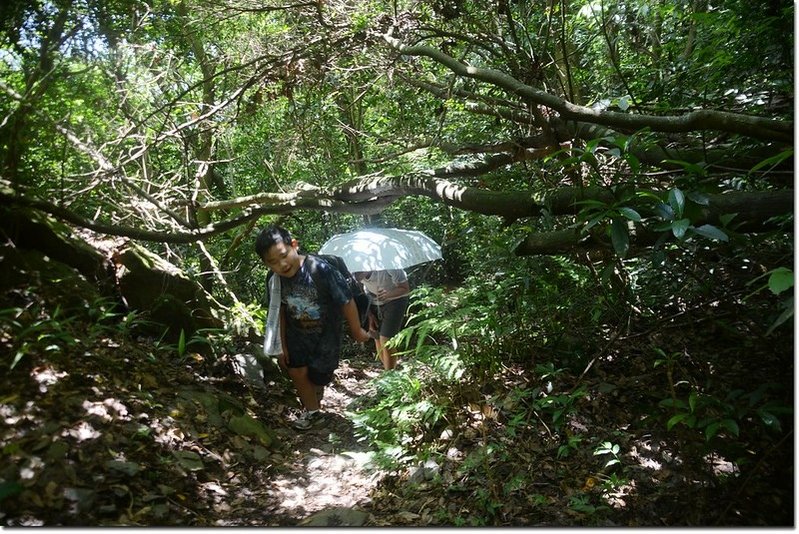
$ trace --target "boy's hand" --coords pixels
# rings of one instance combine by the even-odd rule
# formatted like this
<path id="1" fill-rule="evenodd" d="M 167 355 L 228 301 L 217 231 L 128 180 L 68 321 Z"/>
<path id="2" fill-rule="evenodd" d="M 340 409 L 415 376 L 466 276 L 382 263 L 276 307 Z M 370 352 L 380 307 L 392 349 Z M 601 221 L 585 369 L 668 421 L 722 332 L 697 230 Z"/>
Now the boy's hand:
<path id="1" fill-rule="evenodd" d="M 288 357 L 288 353 L 284 350 L 280 355 L 278 358 L 278 363 L 281 368 L 286 369 L 288 368 L 288 363 L 289 359 Z"/>
<path id="2" fill-rule="evenodd" d="M 371 337 L 369 332 L 360 327 L 357 337 L 355 337 L 355 340 L 362 343 L 368 341 L 373 338 Z"/>

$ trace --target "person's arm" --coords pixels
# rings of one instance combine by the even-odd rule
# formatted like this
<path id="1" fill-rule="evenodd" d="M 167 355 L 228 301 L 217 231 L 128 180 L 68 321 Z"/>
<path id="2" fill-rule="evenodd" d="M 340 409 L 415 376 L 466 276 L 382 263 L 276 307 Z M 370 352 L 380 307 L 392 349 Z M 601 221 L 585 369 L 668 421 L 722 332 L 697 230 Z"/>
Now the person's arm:
<path id="1" fill-rule="evenodd" d="M 368 332 L 361 327 L 357 309 L 354 299 L 351 299 L 341 307 L 345 319 L 350 329 L 350 333 L 354 340 L 361 342 L 365 342 L 372 339 Z"/>
<path id="2" fill-rule="evenodd" d="M 410 292 L 409 284 L 407 280 L 406 281 L 397 283 L 395 287 L 389 290 L 382 288 L 378 292 L 378 297 L 380 301 L 384 301 L 392 299 L 397 297 L 404 296 Z"/>

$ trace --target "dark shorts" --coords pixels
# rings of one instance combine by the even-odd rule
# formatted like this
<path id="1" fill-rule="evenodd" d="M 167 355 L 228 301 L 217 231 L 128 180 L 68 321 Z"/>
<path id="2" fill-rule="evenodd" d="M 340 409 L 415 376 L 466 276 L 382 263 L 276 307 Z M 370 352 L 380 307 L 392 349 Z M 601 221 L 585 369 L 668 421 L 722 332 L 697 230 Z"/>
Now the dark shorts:
<path id="1" fill-rule="evenodd" d="M 310 366 L 305 358 L 293 358 L 290 353 L 289 358 L 289 367 L 292 368 L 308 367 L 308 379 L 314 384 L 318 386 L 323 386 L 329 384 L 333 379 L 334 375 L 334 371 L 330 370 L 323 371 Z"/>
<path id="2" fill-rule="evenodd" d="M 397 334 L 403 328 L 405 321 L 405 316 L 409 303 L 409 297 L 405 296 L 388 302 L 388 303 L 374 307 L 379 333 L 382 337 L 390 338 Z"/>
<path id="3" fill-rule="evenodd" d="M 316 385 L 321 386 L 329 384 L 332 380 L 334 376 L 334 371 L 338 366 L 338 357 L 328 353 L 324 358 L 319 359 L 310 357 L 297 350 L 289 350 L 289 360 L 288 367 L 293 368 L 308 367 L 308 377 L 311 382 Z"/>
<path id="4" fill-rule="evenodd" d="M 308 377 L 310 381 L 314 384 L 318 386 L 323 386 L 329 384 L 333 379 L 334 375 L 334 371 L 326 372 L 321 372 L 309 367 L 308 370 Z"/>

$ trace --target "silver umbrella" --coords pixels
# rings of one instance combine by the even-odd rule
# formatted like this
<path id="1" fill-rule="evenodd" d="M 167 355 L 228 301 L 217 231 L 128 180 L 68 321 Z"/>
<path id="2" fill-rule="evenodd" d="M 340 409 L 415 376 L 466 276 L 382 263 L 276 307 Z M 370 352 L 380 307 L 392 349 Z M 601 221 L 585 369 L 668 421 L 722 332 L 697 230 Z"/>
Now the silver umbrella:
<path id="1" fill-rule="evenodd" d="M 404 269 L 418 264 L 436 260 L 442 258 L 440 246 L 428 236 L 418 231 L 390 228 L 370 228 L 337 235 L 328 240 L 319 250 L 319 254 L 332 254 L 342 258 L 351 272 L 397 269 Z"/>

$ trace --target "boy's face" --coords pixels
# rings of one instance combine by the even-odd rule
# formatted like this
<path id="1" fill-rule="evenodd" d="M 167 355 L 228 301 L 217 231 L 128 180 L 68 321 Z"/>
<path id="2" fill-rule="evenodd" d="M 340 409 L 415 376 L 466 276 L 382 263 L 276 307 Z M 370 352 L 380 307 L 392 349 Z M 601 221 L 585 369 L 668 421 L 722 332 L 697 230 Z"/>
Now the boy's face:
<path id="1" fill-rule="evenodd" d="M 298 243 L 294 238 L 289 246 L 281 242 L 274 245 L 269 248 L 262 259 L 263 263 L 275 273 L 283 277 L 290 278 L 296 274 L 299 269 L 301 264 L 300 257 L 298 253 Z"/>

